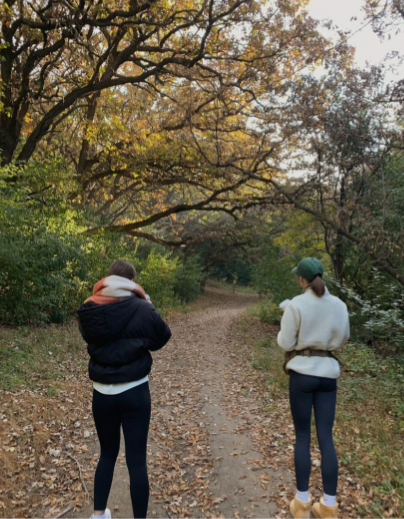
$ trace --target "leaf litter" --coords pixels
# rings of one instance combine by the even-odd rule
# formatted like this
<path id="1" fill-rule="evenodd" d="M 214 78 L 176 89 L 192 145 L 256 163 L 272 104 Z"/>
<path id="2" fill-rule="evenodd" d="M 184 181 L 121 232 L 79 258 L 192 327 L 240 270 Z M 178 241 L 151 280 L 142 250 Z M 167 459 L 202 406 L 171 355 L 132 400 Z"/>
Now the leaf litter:
<path id="1" fill-rule="evenodd" d="M 153 405 L 148 464 L 151 489 L 149 515 L 164 513 L 169 517 L 223 517 L 220 507 L 225 505 L 232 517 L 255 517 L 253 504 L 259 500 L 276 502 L 279 510 L 275 517 L 288 516 L 288 504 L 294 491 L 290 478 L 282 475 L 273 480 L 269 471 L 283 470 L 292 475 L 294 431 L 291 422 L 287 394 L 274 400 L 263 373 L 251 366 L 252 345 L 260 338 L 276 331 L 256 319 L 246 332 L 236 327 L 240 312 L 254 298 L 210 289 L 208 305 L 201 309 L 196 308 L 187 314 L 173 314 L 169 321 L 175 333 L 166 348 L 156 354 L 150 385 Z M 59 374 L 57 395 L 48 395 L 48 380 L 41 378 L 40 373 L 31 375 L 36 379 L 35 389 L 24 387 L 14 391 L 1 391 L 0 418 L 0 517 L 58 517 L 71 511 L 76 515 L 90 506 L 93 477 L 98 458 L 96 436 L 91 411 L 91 385 L 84 367 L 87 353 L 84 347 L 71 358 L 58 365 Z M 234 448 L 214 458 L 211 449 L 213 424 L 206 412 L 202 390 L 207 383 L 206 372 L 220 373 L 220 404 L 237 423 L 235 432 L 250 437 L 253 451 Z M 246 506 L 236 509 L 232 502 L 234 496 L 216 492 L 215 467 L 227 455 L 245 464 L 245 470 L 259 474 L 261 495 L 252 497 L 243 491 L 244 471 L 237 475 L 241 486 L 234 491 Z M 359 482 L 345 466 L 340 469 L 341 517 L 358 517 L 358 505 L 367 498 Z M 227 306 L 232 327 L 228 335 L 219 338 L 213 323 L 208 323 L 211 339 L 220 345 L 216 356 L 206 355 L 206 320 L 200 319 L 211 306 Z M 320 496 L 321 482 L 318 448 L 313 450 L 312 488 L 315 497 Z M 81 342 L 74 322 L 66 329 L 70 338 Z M 223 435 L 228 428 L 223 424 Z"/>

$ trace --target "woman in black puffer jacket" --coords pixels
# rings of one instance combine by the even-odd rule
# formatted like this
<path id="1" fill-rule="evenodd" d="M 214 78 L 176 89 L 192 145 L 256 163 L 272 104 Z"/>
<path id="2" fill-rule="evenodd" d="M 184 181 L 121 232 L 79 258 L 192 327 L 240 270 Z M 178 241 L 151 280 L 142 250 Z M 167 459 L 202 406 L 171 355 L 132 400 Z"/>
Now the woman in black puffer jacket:
<path id="1" fill-rule="evenodd" d="M 150 421 L 151 405 L 148 378 L 152 363 L 151 351 L 155 351 L 163 347 L 171 337 L 171 331 L 146 296 L 142 287 L 134 282 L 136 271 L 132 264 L 119 259 L 111 265 L 107 277 L 99 281 L 94 287 L 93 295 L 78 309 L 79 327 L 82 335 L 87 344 L 90 357 L 89 366 L 89 375 L 93 383 L 93 414 L 101 449 L 101 456 L 96 470 L 94 484 L 94 512 L 93 517 L 109 519 L 111 515 L 110 510 L 106 507 L 112 481 L 114 468 L 120 445 L 120 429 L 122 424 L 125 441 L 126 459 L 130 476 L 130 489 L 134 518 L 146 518 L 149 494 L 146 458 L 148 429 Z"/>

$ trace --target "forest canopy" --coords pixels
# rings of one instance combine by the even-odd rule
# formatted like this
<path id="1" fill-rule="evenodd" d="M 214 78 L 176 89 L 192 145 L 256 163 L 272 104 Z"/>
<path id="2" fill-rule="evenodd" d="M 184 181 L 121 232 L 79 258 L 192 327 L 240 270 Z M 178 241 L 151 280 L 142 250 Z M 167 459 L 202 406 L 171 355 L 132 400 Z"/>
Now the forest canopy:
<path id="1" fill-rule="evenodd" d="M 10 287 L 22 285 L 22 270 L 31 269 L 34 284 L 35 272 L 55 271 L 54 286 L 65 286 L 56 273 L 62 271 L 73 294 L 82 282 L 84 289 L 118 251 L 146 262 L 151 253 L 186 264 L 190 260 L 193 269 L 248 283 L 258 279 L 256 269 L 282 261 L 288 268 L 303 255 L 316 253 L 323 258 L 335 283 L 365 297 L 376 272 L 399 293 L 404 283 L 402 235 L 403 107 L 403 78 L 386 85 L 383 66 L 357 69 L 348 36 L 341 31 L 337 42 L 326 39 L 322 24 L 308 15 L 306 0 L 209 0 L 89 1 L 56 0 L 24 2 L 10 0 L 0 7 L 0 155 L 1 237 L 2 241 L 0 290 L 4 300 L 16 297 Z M 400 2 L 363 2 L 369 22 L 381 37 L 403 20 Z M 53 246 L 55 266 L 39 261 Z M 52 313 L 43 302 L 45 316 Z M 89 259 L 95 253 L 99 262 Z"/>

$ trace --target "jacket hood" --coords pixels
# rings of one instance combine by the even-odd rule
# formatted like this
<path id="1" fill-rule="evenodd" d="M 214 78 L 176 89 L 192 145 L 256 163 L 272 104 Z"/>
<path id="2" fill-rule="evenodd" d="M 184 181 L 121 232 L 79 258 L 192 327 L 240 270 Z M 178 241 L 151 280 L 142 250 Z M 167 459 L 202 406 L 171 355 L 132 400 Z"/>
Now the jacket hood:
<path id="1" fill-rule="evenodd" d="M 79 328 L 84 340 L 88 343 L 94 341 L 100 341 L 108 340 L 120 334 L 138 309 L 140 300 L 137 296 L 133 296 L 117 302 L 106 304 L 96 304 L 91 302 L 81 305 L 77 311 L 79 322 Z"/>

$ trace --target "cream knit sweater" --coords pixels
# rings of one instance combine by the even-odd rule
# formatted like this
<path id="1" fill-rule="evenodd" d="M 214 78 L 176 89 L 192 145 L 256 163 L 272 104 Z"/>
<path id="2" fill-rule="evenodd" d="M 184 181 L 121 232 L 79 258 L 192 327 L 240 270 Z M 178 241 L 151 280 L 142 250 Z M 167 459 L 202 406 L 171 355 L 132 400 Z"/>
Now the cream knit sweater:
<path id="1" fill-rule="evenodd" d="M 318 298 L 309 287 L 303 294 L 292 299 L 285 311 L 281 321 L 281 329 L 277 338 L 279 346 L 285 351 L 300 350 L 310 347 L 314 349 L 325 350 L 335 350 L 345 344 L 349 337 L 349 319 L 346 305 L 338 298 L 331 295 L 327 289 L 323 297 Z M 316 357 L 296 356 L 288 362 L 287 368 L 303 374 L 329 378 L 338 378 L 340 374 L 339 362 L 330 357 Z"/>

